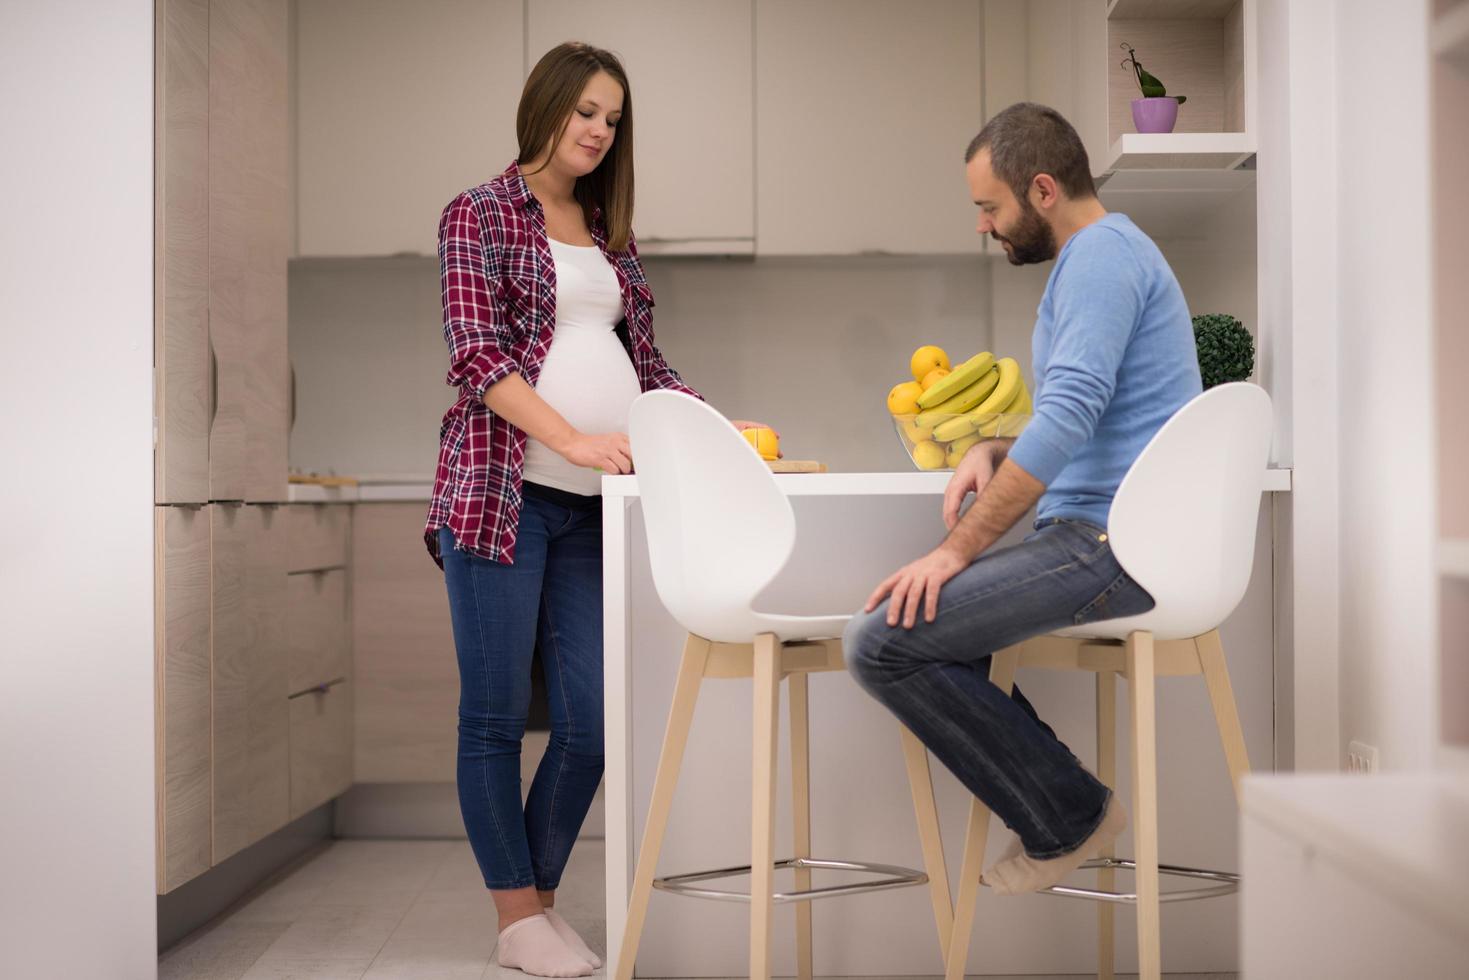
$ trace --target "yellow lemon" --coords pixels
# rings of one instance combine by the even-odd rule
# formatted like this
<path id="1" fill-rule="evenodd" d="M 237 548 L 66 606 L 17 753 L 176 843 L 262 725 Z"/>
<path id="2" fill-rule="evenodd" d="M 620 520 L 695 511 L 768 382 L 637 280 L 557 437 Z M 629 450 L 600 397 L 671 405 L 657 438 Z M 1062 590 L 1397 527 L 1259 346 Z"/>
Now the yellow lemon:
<path id="1" fill-rule="evenodd" d="M 943 467 L 946 461 L 946 454 L 943 447 L 932 441 L 924 441 L 916 444 L 913 449 L 912 454 L 914 462 L 922 469 L 931 470 Z"/>
<path id="2" fill-rule="evenodd" d="M 903 432 L 911 446 L 932 439 L 933 431 L 933 426 L 919 426 L 913 418 L 903 419 L 902 426 Z"/>
<path id="3" fill-rule="evenodd" d="M 917 399 L 923 390 L 917 381 L 900 383 L 892 388 L 887 397 L 887 405 L 891 415 L 915 414 L 918 410 Z"/>
<path id="4" fill-rule="evenodd" d="M 927 345 L 917 349 L 912 356 L 910 363 L 910 369 L 915 382 L 920 382 L 932 371 L 937 368 L 941 368 L 947 371 L 951 368 L 949 357 L 941 348 L 931 345 Z"/>
<path id="5" fill-rule="evenodd" d="M 775 432 L 769 428 L 760 427 L 742 430 L 741 434 L 756 450 L 761 457 L 766 460 L 776 460 L 779 456 L 779 442 Z"/>
<path id="6" fill-rule="evenodd" d="M 950 373 L 949 369 L 945 368 L 934 368 L 925 375 L 920 382 L 920 386 L 925 392 L 935 383 L 942 378 Z"/>

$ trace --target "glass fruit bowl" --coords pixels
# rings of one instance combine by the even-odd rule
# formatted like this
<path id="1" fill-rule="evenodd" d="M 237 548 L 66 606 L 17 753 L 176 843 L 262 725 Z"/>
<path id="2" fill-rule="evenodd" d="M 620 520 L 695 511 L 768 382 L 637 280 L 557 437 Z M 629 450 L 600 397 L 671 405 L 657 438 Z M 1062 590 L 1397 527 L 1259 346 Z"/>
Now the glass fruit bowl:
<path id="1" fill-rule="evenodd" d="M 982 415 L 923 415 L 923 426 L 918 425 L 916 414 L 899 414 L 891 417 L 901 444 L 916 468 L 922 470 L 953 470 L 970 447 L 984 439 L 1000 437 L 1011 438 L 1019 435 L 1031 418 L 1030 414 L 1001 413 Z"/>

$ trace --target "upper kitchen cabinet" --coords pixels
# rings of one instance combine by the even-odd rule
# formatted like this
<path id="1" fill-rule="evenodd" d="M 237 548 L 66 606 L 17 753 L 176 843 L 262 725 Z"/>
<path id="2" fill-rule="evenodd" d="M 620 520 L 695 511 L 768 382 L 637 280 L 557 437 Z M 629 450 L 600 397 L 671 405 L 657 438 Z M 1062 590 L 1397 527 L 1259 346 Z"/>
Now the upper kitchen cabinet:
<path id="1" fill-rule="evenodd" d="M 963 152 L 982 122 L 982 0 L 809 0 L 801 3 L 756 0 L 756 235 L 760 254 L 976 253 L 982 248 L 963 174 Z"/>
<path id="2" fill-rule="evenodd" d="M 157 443 L 155 455 L 155 499 L 157 503 L 201 503 L 209 500 L 210 378 L 209 321 L 209 0 L 159 0 L 156 6 L 155 169 L 155 364 Z"/>
<path id="3" fill-rule="evenodd" d="M 213 500 L 276 502 L 286 499 L 289 397 L 286 308 L 286 266 L 290 224 L 287 71 L 289 36 L 287 0 L 160 0 L 156 7 L 155 383 L 156 399 L 155 503 L 200 504 Z"/>
<path id="4" fill-rule="evenodd" d="M 287 66 L 289 37 L 287 0 L 212 0 L 208 22 L 208 331 L 211 354 L 211 415 L 209 445 L 209 498 L 276 503 L 286 498 L 289 400 L 286 267 L 289 238 L 289 199 Z"/>
<path id="5" fill-rule="evenodd" d="M 524 78 L 523 3 L 516 0 L 296 0 L 296 55 L 297 253 L 301 256 L 378 256 L 403 253 L 436 255 L 438 218 L 453 196 L 498 174 L 516 155 L 515 114 Z"/>
<path id="6" fill-rule="evenodd" d="M 579 40 L 614 51 L 623 62 L 633 94 L 637 181 L 634 229 L 642 253 L 748 254 L 753 250 L 754 210 L 752 0 L 636 0 L 614 4 L 599 0 L 539 0 L 528 5 L 527 64 L 532 66 L 547 50 L 567 40 Z"/>

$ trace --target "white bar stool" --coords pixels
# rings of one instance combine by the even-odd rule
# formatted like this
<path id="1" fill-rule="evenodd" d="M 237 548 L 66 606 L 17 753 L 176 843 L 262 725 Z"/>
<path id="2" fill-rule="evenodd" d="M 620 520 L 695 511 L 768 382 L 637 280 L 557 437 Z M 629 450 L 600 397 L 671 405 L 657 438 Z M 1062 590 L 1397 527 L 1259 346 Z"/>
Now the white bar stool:
<path id="1" fill-rule="evenodd" d="M 770 977 L 770 931 L 774 905 L 792 903 L 796 906 L 797 975 L 803 980 L 812 978 L 811 900 L 929 883 L 940 949 L 945 950 L 952 927 L 950 896 L 926 751 L 916 737 L 899 724 L 926 872 L 879 863 L 815 858 L 811 855 L 808 691 L 809 673 L 846 670 L 840 637 L 850 616 L 792 616 L 756 612 L 753 600 L 784 566 L 795 545 L 795 514 L 766 465 L 726 419 L 698 399 L 668 390 L 641 395 L 631 409 L 629 430 L 644 512 L 654 584 L 663 605 L 688 631 L 633 882 L 623 940 L 614 976 L 631 979 L 652 889 L 698 898 L 751 903 L 749 977 Z M 751 865 L 655 878 L 655 871 L 702 679 L 753 677 L 753 760 Z M 788 860 L 774 861 L 775 777 L 781 680 L 790 684 L 794 854 Z M 870 872 L 874 880 L 821 888 L 811 886 L 813 869 Z M 703 882 L 750 873 L 750 893 L 704 887 Z M 775 893 L 774 870 L 795 869 L 795 890 Z"/>
<path id="2" fill-rule="evenodd" d="M 1155 676 L 1203 676 L 1237 799 L 1249 765 L 1218 629 L 1244 596 L 1253 562 L 1256 524 L 1272 429 L 1271 401 L 1262 388 L 1238 382 L 1211 388 L 1180 409 L 1144 448 L 1119 487 L 1109 517 L 1108 533 L 1114 554 L 1126 572 L 1155 598 L 1155 607 L 1145 614 L 1098 622 L 1037 637 L 995 653 L 989 678 L 1008 693 L 1018 666 L 1095 672 L 1099 780 L 1115 787 L 1115 679 L 1121 675 L 1130 683 L 1133 786 L 1131 813 L 1136 857 L 1122 861 L 1109 851 L 1081 867 L 1097 871 L 1097 889 L 1057 885 L 1043 893 L 1099 901 L 1099 978 L 1113 977 L 1114 904 L 1137 906 L 1140 980 L 1161 978 L 1160 903 L 1213 897 L 1238 891 L 1237 874 L 1158 864 Z M 946 980 L 963 980 L 991 811 L 972 798 L 953 931 L 946 954 Z M 1204 881 L 1200 887 L 1160 894 L 1160 874 Z M 1136 872 L 1135 892 L 1114 892 L 1114 874 L 1117 869 Z"/>

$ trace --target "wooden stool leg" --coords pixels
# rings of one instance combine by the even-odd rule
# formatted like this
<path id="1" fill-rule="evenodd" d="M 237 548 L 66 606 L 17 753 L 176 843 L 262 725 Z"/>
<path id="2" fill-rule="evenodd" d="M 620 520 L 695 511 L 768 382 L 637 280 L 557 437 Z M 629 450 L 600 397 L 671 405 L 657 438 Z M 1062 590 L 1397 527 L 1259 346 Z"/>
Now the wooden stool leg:
<path id="1" fill-rule="evenodd" d="M 1096 676 L 1097 778 L 1114 791 L 1116 783 L 1116 674 L 1110 671 L 1099 671 Z M 1114 906 L 1109 902 L 1098 902 L 1098 980 L 1113 980 L 1115 959 L 1114 951 L 1115 939 Z M 1105 891 L 1115 891 L 1115 872 L 1108 867 L 1097 871 L 1097 889 Z M 1103 849 L 1100 856 L 1104 858 L 1116 857 L 1115 842 Z"/>
<path id="2" fill-rule="evenodd" d="M 776 748 L 777 743 L 781 644 L 776 635 L 767 633 L 755 637 L 753 674 L 752 841 L 750 913 L 750 952 L 749 977 L 753 980 L 770 980 L 770 938 L 774 888 L 773 847 L 775 812 Z"/>
<path id="3" fill-rule="evenodd" d="M 808 675 L 803 671 L 789 674 L 790 702 L 790 740 L 792 763 L 792 806 L 794 837 L 794 858 L 811 858 L 809 723 Z M 796 918 L 797 972 L 798 980 L 812 980 L 813 959 L 812 948 L 812 903 L 808 901 L 794 902 Z M 797 869 L 795 873 L 795 887 L 799 892 L 812 888 L 812 872 L 808 869 Z"/>
<path id="4" fill-rule="evenodd" d="M 958 896 L 946 961 L 946 980 L 963 980 L 986 847 L 991 811 L 976 797 L 971 802 Z M 1019 647 L 1011 647 L 993 654 L 989 679 L 1008 694 L 1012 690 L 1019 657 Z"/>
<path id="5" fill-rule="evenodd" d="M 953 922 L 953 912 L 927 749 L 919 739 L 905 726 L 900 725 L 900 733 L 926 873 L 929 878 L 929 887 L 942 958 L 946 963 Z"/>
<path id="6" fill-rule="evenodd" d="M 1211 702 L 1237 801 L 1239 802 L 1243 778 L 1250 772 L 1247 751 L 1218 631 L 1214 630 L 1195 638 L 1195 645 Z"/>
<path id="7" fill-rule="evenodd" d="M 1129 634 L 1126 643 L 1126 658 L 1132 714 L 1133 808 L 1138 926 L 1139 980 L 1161 980 L 1161 962 L 1156 777 L 1155 671 L 1152 633 L 1140 631 Z"/>
<path id="8" fill-rule="evenodd" d="M 623 940 L 615 972 L 616 980 L 631 980 L 656 868 L 700 686 L 707 662 L 711 645 L 708 641 L 689 634 L 680 667 L 655 779 L 653 793 L 635 872 Z"/>

